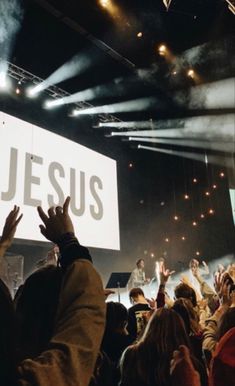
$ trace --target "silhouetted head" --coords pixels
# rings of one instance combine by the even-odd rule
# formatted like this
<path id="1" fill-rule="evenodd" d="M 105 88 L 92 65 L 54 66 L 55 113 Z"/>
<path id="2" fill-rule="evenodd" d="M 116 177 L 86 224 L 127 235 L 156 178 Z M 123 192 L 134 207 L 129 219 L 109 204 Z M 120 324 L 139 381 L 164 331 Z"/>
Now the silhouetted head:
<path id="1" fill-rule="evenodd" d="M 62 279 L 62 270 L 58 267 L 50 265 L 35 272 L 29 276 L 25 283 L 17 300 L 16 309 L 20 327 L 20 335 L 19 348 L 23 358 L 28 357 L 33 357 L 41 353 L 41 351 L 46 349 L 49 341 L 52 336 L 58 303 Z"/>
<path id="2" fill-rule="evenodd" d="M 181 283 L 175 287 L 174 291 L 176 299 L 183 298 L 189 299 L 192 303 L 193 307 L 194 307 L 197 305 L 196 294 L 193 288 L 192 288 L 188 285 L 184 283 Z"/>

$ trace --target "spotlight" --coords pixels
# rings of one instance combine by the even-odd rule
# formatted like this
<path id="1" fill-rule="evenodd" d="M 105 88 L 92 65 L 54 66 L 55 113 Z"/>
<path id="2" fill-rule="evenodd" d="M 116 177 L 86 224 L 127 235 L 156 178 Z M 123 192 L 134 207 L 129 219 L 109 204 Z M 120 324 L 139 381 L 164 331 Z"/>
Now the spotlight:
<path id="1" fill-rule="evenodd" d="M 181 237 L 182 241 L 185 241 L 187 239 L 185 238 L 187 237 L 183 236 Z"/>
<path id="2" fill-rule="evenodd" d="M 206 191 L 205 194 L 206 196 L 210 196 L 210 192 L 208 191 Z"/>
<path id="3" fill-rule="evenodd" d="M 150 257 L 151 255 L 151 258 L 153 258 L 155 257 L 154 253 L 151 253 Z"/>
<path id="4" fill-rule="evenodd" d="M 194 227 L 197 226 L 197 222 L 195 221 L 193 221 L 192 224 Z"/>
<path id="5" fill-rule="evenodd" d="M 110 4 L 110 0 L 101 0 L 99 1 L 101 6 L 105 8 L 107 8 Z"/>
<path id="6" fill-rule="evenodd" d="M 185 194 L 184 197 L 185 200 L 188 200 L 190 198 L 188 194 Z"/>
<path id="7" fill-rule="evenodd" d="M 164 56 L 165 56 L 167 49 L 168 48 L 164 45 L 160 45 L 158 49 L 159 55 Z"/>
<path id="8" fill-rule="evenodd" d="M 213 215 L 214 214 L 214 210 L 212 209 L 210 209 L 209 212 L 209 214 Z"/>
<path id="9" fill-rule="evenodd" d="M 138 32 L 137 35 L 138 38 L 142 38 L 143 37 L 143 33 L 142 32 Z"/>
<path id="10" fill-rule="evenodd" d="M 197 183 L 198 181 L 195 177 L 193 180 L 193 183 Z"/>
<path id="11" fill-rule="evenodd" d="M 220 172 L 219 176 L 222 178 L 226 177 L 225 176 L 224 172 Z"/>
<path id="12" fill-rule="evenodd" d="M 196 251 L 196 255 L 199 256 L 200 254 L 200 252 L 198 251 Z"/>
<path id="13" fill-rule="evenodd" d="M 169 242 L 169 238 L 165 238 L 165 242 Z"/>
<path id="14" fill-rule="evenodd" d="M 201 213 L 200 218 L 203 218 L 201 219 L 205 218 L 205 215 L 203 213 Z"/>
<path id="15" fill-rule="evenodd" d="M 174 217 L 175 222 L 176 221 L 180 220 L 179 219 L 179 218 L 176 214 Z"/>
<path id="16" fill-rule="evenodd" d="M 177 71 L 175 69 L 172 73 L 172 75 L 176 76 L 177 75 Z"/>
<path id="17" fill-rule="evenodd" d="M 18 86 L 15 91 L 18 96 L 21 92 L 20 88 Z"/>
<path id="18" fill-rule="evenodd" d="M 218 188 L 217 187 L 217 185 L 215 184 L 211 187 L 214 189 Z"/>
<path id="19" fill-rule="evenodd" d="M 133 163 L 131 161 L 128 165 L 128 166 L 130 169 L 133 168 Z"/>
<path id="20" fill-rule="evenodd" d="M 193 69 L 190 69 L 189 71 L 188 69 L 187 76 L 193 79 L 195 77 L 195 73 Z"/>

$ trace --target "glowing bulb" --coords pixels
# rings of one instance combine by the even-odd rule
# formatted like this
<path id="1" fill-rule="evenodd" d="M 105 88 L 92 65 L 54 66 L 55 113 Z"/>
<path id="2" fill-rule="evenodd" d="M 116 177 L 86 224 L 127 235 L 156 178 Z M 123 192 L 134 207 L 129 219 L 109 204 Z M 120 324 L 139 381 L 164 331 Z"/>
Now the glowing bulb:
<path id="1" fill-rule="evenodd" d="M 18 96 L 21 92 L 19 88 L 17 87 L 15 91 Z"/>
<path id="2" fill-rule="evenodd" d="M 185 236 L 182 236 L 181 240 L 182 238 L 182 241 L 184 241 L 186 240 Z"/>
<path id="3" fill-rule="evenodd" d="M 128 166 L 129 168 L 133 168 L 133 163 L 130 162 Z"/>
<path id="4" fill-rule="evenodd" d="M 169 242 L 169 238 L 165 238 L 165 242 Z"/>
<path id="5" fill-rule="evenodd" d="M 137 33 L 137 37 L 140 38 L 144 37 L 143 36 L 143 34 L 144 33 L 141 32 Z"/>
<path id="6" fill-rule="evenodd" d="M 195 226 L 197 226 L 197 222 L 195 221 L 193 221 L 192 225 Z"/>
<path id="7" fill-rule="evenodd" d="M 180 220 L 179 219 L 179 218 L 176 214 L 174 217 L 175 222 L 176 221 Z"/>
<path id="8" fill-rule="evenodd" d="M 151 255 L 151 258 L 153 258 L 155 257 L 154 253 L 151 253 L 150 257 Z"/>
<path id="9" fill-rule="evenodd" d="M 189 199 L 189 195 L 187 194 L 185 194 L 184 197 L 185 200 L 188 200 Z"/>
<path id="10" fill-rule="evenodd" d="M 212 187 L 214 188 L 212 189 L 216 189 L 217 187 L 217 185 L 215 183 Z"/>
<path id="11" fill-rule="evenodd" d="M 173 71 L 172 74 L 173 75 L 177 75 L 177 71 Z"/>
<path id="12" fill-rule="evenodd" d="M 167 49 L 165 45 L 160 45 L 158 49 L 159 54 L 163 56 L 166 54 Z"/>
<path id="13" fill-rule="evenodd" d="M 226 175 L 222 172 L 219 174 L 221 178 L 224 178 L 225 176 Z"/>
<path id="14" fill-rule="evenodd" d="M 100 0 L 100 5 L 105 8 L 107 8 L 110 4 L 110 0 Z"/>
<path id="15" fill-rule="evenodd" d="M 212 209 L 210 209 L 209 212 L 209 214 L 213 215 L 214 214 L 214 210 Z"/>
<path id="16" fill-rule="evenodd" d="M 210 196 L 210 192 L 208 191 L 206 191 L 205 194 L 206 196 Z"/>
<path id="17" fill-rule="evenodd" d="M 195 177 L 193 180 L 193 183 L 197 183 L 198 181 Z"/>
<path id="18" fill-rule="evenodd" d="M 199 250 L 198 252 L 197 250 L 196 255 L 199 256 L 200 254 Z"/>
<path id="19" fill-rule="evenodd" d="M 194 78 L 195 74 L 194 70 L 192 69 L 190 69 L 190 71 L 189 69 L 187 73 L 188 77 Z"/>
<path id="20" fill-rule="evenodd" d="M 205 218 L 205 215 L 202 213 L 200 216 L 202 219 Z"/>

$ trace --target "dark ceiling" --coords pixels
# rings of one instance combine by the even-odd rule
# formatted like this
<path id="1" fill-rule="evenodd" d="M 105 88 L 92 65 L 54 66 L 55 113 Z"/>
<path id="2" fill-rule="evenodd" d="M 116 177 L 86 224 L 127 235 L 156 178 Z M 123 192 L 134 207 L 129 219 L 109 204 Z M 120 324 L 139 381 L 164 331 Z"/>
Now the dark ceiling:
<path id="1" fill-rule="evenodd" d="M 87 54 L 92 60 L 92 66 L 82 74 L 58 85 L 70 93 L 111 82 L 114 79 L 121 79 L 122 87 L 108 99 L 108 103 L 144 96 L 154 95 L 158 97 L 166 108 L 163 113 L 158 107 L 148 113 L 118 114 L 119 118 L 127 120 L 139 120 L 158 117 L 168 118 L 173 116 L 190 114 L 185 106 L 176 106 L 171 99 L 172 90 L 182 88 L 188 89 L 194 82 L 183 75 L 173 82 L 169 78 L 169 65 L 157 54 L 157 48 L 160 43 L 164 42 L 176 56 L 193 47 L 207 43 L 201 53 L 200 62 L 195 64 L 205 83 L 215 80 L 234 76 L 234 24 L 235 18 L 229 10 L 225 0 L 173 0 L 170 8 L 167 13 L 162 0 L 115 0 L 120 15 L 114 18 L 95 0 L 22 0 L 24 4 L 24 20 L 16 40 L 11 62 L 44 79 L 76 54 Z M 188 249 L 178 246 L 179 253 L 187 259 L 199 242 L 211 258 L 224 254 L 232 250 L 233 242 L 231 211 L 226 181 L 218 181 L 218 169 L 207 170 L 203 164 L 195 163 L 183 159 L 155 153 L 140 152 L 115 139 L 105 138 L 103 131 L 93 130 L 92 125 L 97 120 L 87 116 L 77 121 L 68 117 L 67 112 L 63 109 L 53 112 L 42 111 L 38 101 L 29 101 L 14 97 L 10 101 L 0 100 L 5 110 L 36 123 L 42 127 L 48 128 L 116 159 L 118 164 L 120 218 L 123 260 L 128 256 L 133 262 L 137 256 L 143 254 L 143 249 L 164 251 L 166 247 L 163 241 L 167 232 L 177 234 L 177 226 L 169 224 L 173 211 L 173 196 L 178 193 L 181 198 L 187 187 L 195 196 L 194 204 L 197 208 L 199 192 L 202 196 L 209 183 L 215 182 L 222 185 L 216 197 L 215 207 L 221 215 L 208 220 L 208 224 L 195 234 L 188 245 Z M 190 217 L 183 225 L 188 232 L 194 207 L 187 207 L 180 197 L 184 212 Z M 151 70 L 147 80 L 138 76 L 138 68 L 146 68 Z M 201 176 L 201 185 L 195 189 L 191 184 L 194 175 Z M 107 98 L 91 102 L 98 105 L 107 102 Z M 130 170 L 127 165 L 132 160 L 134 167 Z M 137 37 L 138 32 L 144 33 L 142 39 Z M 223 50 L 216 50 L 219 41 Z M 223 198 L 226 202 L 225 209 L 221 204 Z M 213 244 L 213 236 L 218 242 Z M 229 231 L 224 224 L 229 224 Z"/>

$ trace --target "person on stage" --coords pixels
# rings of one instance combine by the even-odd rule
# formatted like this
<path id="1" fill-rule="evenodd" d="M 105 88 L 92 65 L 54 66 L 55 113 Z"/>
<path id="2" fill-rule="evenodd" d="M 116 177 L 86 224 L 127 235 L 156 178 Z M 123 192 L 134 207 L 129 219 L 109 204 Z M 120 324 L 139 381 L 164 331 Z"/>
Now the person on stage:
<path id="1" fill-rule="evenodd" d="M 145 264 L 144 259 L 141 258 L 136 261 L 136 268 L 132 271 L 129 283 L 130 287 L 130 288 L 134 288 L 141 287 L 150 282 L 150 279 L 148 278 L 146 279 L 145 271 L 144 270 Z"/>

